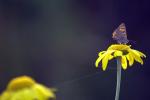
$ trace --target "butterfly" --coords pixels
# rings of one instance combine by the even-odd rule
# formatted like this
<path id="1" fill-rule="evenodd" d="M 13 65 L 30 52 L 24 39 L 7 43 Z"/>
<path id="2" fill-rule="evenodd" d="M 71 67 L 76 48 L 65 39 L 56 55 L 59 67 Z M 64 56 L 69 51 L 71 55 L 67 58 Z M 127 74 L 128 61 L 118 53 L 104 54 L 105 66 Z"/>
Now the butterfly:
<path id="1" fill-rule="evenodd" d="M 118 42 L 116 43 L 122 44 L 126 44 L 130 41 L 127 39 L 127 36 L 126 27 L 124 23 L 121 23 L 117 29 L 112 33 L 112 38 Z"/>

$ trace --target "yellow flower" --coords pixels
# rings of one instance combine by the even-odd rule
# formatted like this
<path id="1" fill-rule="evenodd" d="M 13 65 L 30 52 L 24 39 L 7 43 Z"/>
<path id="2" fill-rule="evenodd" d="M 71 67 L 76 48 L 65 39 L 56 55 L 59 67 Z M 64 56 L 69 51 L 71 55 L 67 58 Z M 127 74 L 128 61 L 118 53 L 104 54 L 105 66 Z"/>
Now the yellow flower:
<path id="1" fill-rule="evenodd" d="M 50 100 L 48 99 L 53 100 L 55 100 L 56 97 L 54 93 L 54 89 L 52 89 L 45 87 L 45 86 L 38 83 L 30 77 L 26 76 L 21 76 L 16 78 L 15 78 L 10 81 L 6 89 L 0 96 L 0 100 Z"/>
<path id="2" fill-rule="evenodd" d="M 119 57 L 121 58 L 121 63 L 122 67 L 124 70 L 127 69 L 127 59 L 129 63 L 129 66 L 132 66 L 134 62 L 134 60 L 142 64 L 143 64 L 143 60 L 140 58 L 145 57 L 147 56 L 141 52 L 137 50 L 131 49 L 131 47 L 130 49 L 131 45 L 121 44 L 113 44 L 115 45 L 111 45 L 107 50 L 108 51 L 103 51 L 98 54 L 99 56 L 96 61 L 95 64 L 95 65 L 97 68 L 101 60 L 102 62 L 102 69 L 105 70 L 106 70 L 109 59 L 110 60 L 114 58 Z"/>

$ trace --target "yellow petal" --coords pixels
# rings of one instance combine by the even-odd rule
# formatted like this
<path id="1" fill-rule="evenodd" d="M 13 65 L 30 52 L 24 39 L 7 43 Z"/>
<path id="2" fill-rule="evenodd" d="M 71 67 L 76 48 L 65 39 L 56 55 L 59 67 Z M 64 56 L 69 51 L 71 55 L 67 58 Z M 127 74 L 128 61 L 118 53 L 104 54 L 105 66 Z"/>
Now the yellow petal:
<path id="1" fill-rule="evenodd" d="M 125 50 L 130 49 L 131 45 L 119 44 L 113 44 L 115 45 L 111 45 L 107 50 Z"/>
<path id="2" fill-rule="evenodd" d="M 6 91 L 2 93 L 0 97 L 0 100 L 11 100 L 11 96 L 13 95 L 10 94 L 13 94 L 7 91 Z"/>
<path id="3" fill-rule="evenodd" d="M 127 61 L 125 56 L 122 56 L 121 59 L 122 68 L 125 70 L 127 69 Z"/>
<path id="4" fill-rule="evenodd" d="M 106 70 L 109 58 L 108 56 L 105 56 L 102 61 L 102 68 L 104 72 Z"/>
<path id="5" fill-rule="evenodd" d="M 31 77 L 27 76 L 21 76 L 16 78 L 15 78 L 10 81 L 7 87 L 7 89 L 12 91 L 13 90 L 18 90 L 25 87 L 30 87 L 35 84 L 34 78 L 33 80 Z"/>
<path id="6" fill-rule="evenodd" d="M 122 54 L 122 51 L 118 51 L 118 50 L 114 52 L 114 57 L 122 56 L 123 52 Z"/>
<path id="7" fill-rule="evenodd" d="M 133 51 L 138 53 L 141 57 L 145 57 L 146 59 L 146 55 L 143 53 L 137 50 L 132 49 Z"/>
<path id="8" fill-rule="evenodd" d="M 108 50 L 106 53 L 105 57 L 102 59 L 102 67 L 103 71 L 105 71 L 107 67 L 108 61 L 111 55 L 112 52 L 113 54 L 114 50 Z"/>
<path id="9" fill-rule="evenodd" d="M 139 53 L 138 52 L 131 49 L 128 51 L 130 52 L 132 57 L 138 62 L 142 64 L 143 64 L 143 60 L 141 58 Z"/>
<path id="10" fill-rule="evenodd" d="M 49 98 L 55 98 L 55 94 L 52 92 L 54 91 L 52 91 L 48 88 L 43 85 L 39 84 L 35 84 L 37 85 L 34 85 L 32 89 L 33 89 L 33 91 L 40 97 L 38 98 L 42 98 L 39 100 L 47 100 Z"/>
<path id="11" fill-rule="evenodd" d="M 95 63 L 95 66 L 98 67 L 99 63 L 106 54 L 108 52 L 105 52 L 105 53 L 98 57 Z"/>
<path id="12" fill-rule="evenodd" d="M 98 56 L 104 55 L 103 54 L 107 51 L 103 51 L 99 53 Z"/>
<path id="13" fill-rule="evenodd" d="M 132 66 L 134 62 L 134 59 L 131 54 L 132 53 L 128 53 L 126 56 L 129 62 L 129 66 Z"/>
<path id="14" fill-rule="evenodd" d="M 110 55 L 109 58 L 109 60 L 111 60 L 115 57 L 111 55 Z"/>

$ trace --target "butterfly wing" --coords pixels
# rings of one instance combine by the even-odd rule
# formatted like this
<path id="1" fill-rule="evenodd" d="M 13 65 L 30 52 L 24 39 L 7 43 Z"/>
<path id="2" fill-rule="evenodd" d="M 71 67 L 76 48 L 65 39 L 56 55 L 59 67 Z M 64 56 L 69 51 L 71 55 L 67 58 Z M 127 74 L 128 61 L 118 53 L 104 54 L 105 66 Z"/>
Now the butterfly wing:
<path id="1" fill-rule="evenodd" d="M 112 38 L 117 41 L 117 43 L 121 44 L 125 44 L 129 42 L 128 38 L 127 40 L 127 35 L 126 28 L 124 23 L 123 23 L 121 24 L 120 24 L 118 28 L 114 31 L 112 35 L 113 35 Z"/>

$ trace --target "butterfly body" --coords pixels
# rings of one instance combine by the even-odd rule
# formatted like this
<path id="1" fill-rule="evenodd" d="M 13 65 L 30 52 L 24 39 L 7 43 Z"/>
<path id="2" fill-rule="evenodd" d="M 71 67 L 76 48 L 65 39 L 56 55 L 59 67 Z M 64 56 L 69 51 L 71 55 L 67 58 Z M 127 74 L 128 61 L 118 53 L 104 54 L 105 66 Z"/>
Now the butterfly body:
<path id="1" fill-rule="evenodd" d="M 127 34 L 125 24 L 123 23 L 121 24 L 120 24 L 118 28 L 114 31 L 112 35 L 113 35 L 112 38 L 118 42 L 116 43 L 122 44 L 126 44 L 130 41 L 127 39 Z"/>

